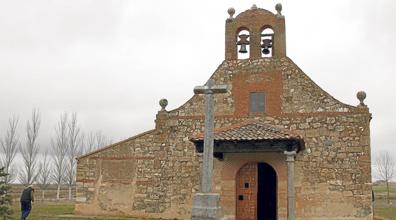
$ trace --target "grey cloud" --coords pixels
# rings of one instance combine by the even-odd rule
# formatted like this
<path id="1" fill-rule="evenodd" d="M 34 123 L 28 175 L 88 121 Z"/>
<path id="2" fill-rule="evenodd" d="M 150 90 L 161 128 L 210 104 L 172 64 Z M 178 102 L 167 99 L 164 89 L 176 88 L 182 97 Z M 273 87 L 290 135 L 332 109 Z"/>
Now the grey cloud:
<path id="1" fill-rule="evenodd" d="M 0 135 L 4 133 L 7 118 L 14 114 L 21 115 L 21 129 L 33 107 L 40 108 L 43 118 L 41 140 L 47 143 L 61 111 L 78 112 L 85 130 L 100 129 L 115 140 L 122 139 L 154 127 L 155 113 L 159 110 L 158 99 L 169 98 L 169 109 L 178 107 L 192 96 L 192 88 L 205 82 L 224 58 L 224 21 L 228 17 L 227 8 L 233 6 L 238 13 L 247 9 L 254 3 L 261 7 L 273 10 L 277 1 L 180 1 L 156 1 L 152 0 L 122 1 L 89 0 L 75 1 L 14 0 L 0 2 Z M 365 89 L 368 94 L 366 102 L 373 113 L 372 128 L 372 151 L 387 149 L 396 154 L 392 147 L 395 122 L 392 111 L 396 107 L 393 102 L 395 91 L 394 56 L 395 46 L 394 42 L 396 30 L 395 2 L 391 0 L 368 1 L 348 0 L 324 1 L 296 0 L 283 0 L 286 19 L 288 55 L 319 85 L 339 100 L 353 105 L 357 105 L 356 92 Z"/>

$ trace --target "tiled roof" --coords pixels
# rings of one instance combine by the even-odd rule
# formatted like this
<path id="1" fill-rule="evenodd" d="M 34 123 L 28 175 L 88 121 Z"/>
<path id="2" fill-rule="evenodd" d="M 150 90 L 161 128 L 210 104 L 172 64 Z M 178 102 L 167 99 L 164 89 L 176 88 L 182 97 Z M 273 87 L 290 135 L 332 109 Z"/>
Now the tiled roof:
<path id="1" fill-rule="evenodd" d="M 214 139 L 217 141 L 240 141 L 261 140 L 283 140 L 290 139 L 301 140 L 302 138 L 296 134 L 291 131 L 284 129 L 280 128 L 260 122 L 250 122 L 236 125 L 231 127 L 218 130 L 215 130 Z M 194 142 L 197 141 L 202 141 L 204 138 L 203 132 L 189 139 Z"/>

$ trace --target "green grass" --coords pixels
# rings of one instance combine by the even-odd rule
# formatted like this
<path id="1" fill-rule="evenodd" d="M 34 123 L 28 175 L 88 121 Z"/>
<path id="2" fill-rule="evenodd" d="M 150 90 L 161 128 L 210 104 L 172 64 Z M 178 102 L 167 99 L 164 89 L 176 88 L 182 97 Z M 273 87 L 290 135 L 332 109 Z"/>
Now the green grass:
<path id="1" fill-rule="evenodd" d="M 32 211 L 27 219 L 32 220 L 74 220 L 78 219 L 95 220 L 137 220 L 136 218 L 104 217 L 73 217 L 74 205 L 71 203 L 59 202 L 61 203 L 51 202 L 37 202 L 33 204 Z M 396 208 L 377 207 L 375 210 L 375 216 L 384 218 L 388 220 L 396 220 Z M 20 219 L 20 213 L 21 215 L 19 203 L 15 203 L 13 206 L 14 215 L 13 216 L 15 220 Z"/>
<path id="2" fill-rule="evenodd" d="M 78 219 L 95 220 L 138 220 L 135 218 L 131 218 L 109 217 L 77 217 L 73 216 L 74 210 L 74 204 L 72 203 L 58 202 L 60 203 L 54 202 L 37 202 L 32 204 L 32 210 L 28 218 L 30 220 L 74 220 Z M 21 212 L 20 209 L 20 204 L 15 202 L 12 208 L 14 213 L 13 214 L 13 219 L 20 219 Z"/>
<path id="3" fill-rule="evenodd" d="M 387 191 L 386 185 L 380 184 L 382 185 L 374 185 L 373 188 L 374 192 L 377 193 L 386 193 Z M 396 187 L 393 183 L 391 186 L 390 184 L 390 190 L 389 190 L 391 194 L 396 194 Z"/>
<path id="4" fill-rule="evenodd" d="M 377 216 L 384 218 L 388 220 L 396 220 L 396 208 L 375 208 L 374 212 L 376 217 Z"/>
<path id="5" fill-rule="evenodd" d="M 73 214 L 74 210 L 74 205 L 71 203 L 59 203 L 41 202 L 37 202 L 32 204 L 32 210 L 29 216 L 28 220 L 57 219 L 52 217 L 55 217 L 53 216 L 62 215 Z M 14 202 L 13 207 L 13 215 L 14 219 L 20 219 L 21 212 L 20 208 L 20 204 L 16 202 Z"/>

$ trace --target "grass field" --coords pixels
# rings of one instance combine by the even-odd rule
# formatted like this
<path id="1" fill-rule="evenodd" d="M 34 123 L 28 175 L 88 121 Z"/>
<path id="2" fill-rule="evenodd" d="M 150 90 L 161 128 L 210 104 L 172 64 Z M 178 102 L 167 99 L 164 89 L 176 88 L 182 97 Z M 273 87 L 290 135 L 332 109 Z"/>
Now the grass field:
<path id="1" fill-rule="evenodd" d="M 73 216 L 74 209 L 74 205 L 71 203 L 59 202 L 61 203 L 49 202 L 37 202 L 32 205 L 32 210 L 28 218 L 30 220 L 68 220 L 84 219 L 88 220 L 92 219 L 97 220 L 138 220 L 135 218 L 127 218 L 93 217 L 87 217 Z M 14 203 L 13 208 L 13 218 L 17 220 L 21 218 L 20 217 L 21 213 L 19 204 Z"/>
<path id="2" fill-rule="evenodd" d="M 81 219 L 81 220 L 85 219 L 90 220 L 90 219 L 99 220 L 138 220 L 134 218 L 121 218 L 99 217 L 83 217 L 73 216 L 73 212 L 74 206 L 72 203 L 58 203 L 42 202 L 38 202 L 33 204 L 33 208 L 31 213 L 28 219 L 31 220 L 64 220 Z M 396 220 L 396 208 L 389 207 L 391 208 L 375 208 L 375 215 L 383 218 L 389 220 Z M 14 214 L 14 219 L 20 219 L 20 209 L 19 204 L 14 204 L 13 208 Z"/>
<path id="3" fill-rule="evenodd" d="M 386 199 L 387 190 L 386 189 L 386 185 L 383 183 L 377 184 L 373 184 L 373 189 L 375 196 L 376 199 L 374 203 L 374 212 L 375 216 L 378 216 L 388 220 L 396 220 L 396 182 L 395 184 L 394 182 L 390 184 L 390 196 L 392 204 L 387 204 Z"/>
<path id="4" fill-rule="evenodd" d="M 373 185 L 373 189 L 375 193 L 384 194 L 387 192 L 387 189 L 385 184 L 383 183 L 379 184 L 375 184 Z M 390 194 L 394 194 L 396 197 L 396 183 L 390 183 Z"/>
<path id="5" fill-rule="evenodd" d="M 58 215 L 69 214 L 73 214 L 74 210 L 74 205 L 70 203 L 63 203 L 37 202 L 32 205 L 32 211 L 30 214 L 28 219 L 34 220 L 49 219 L 55 219 L 57 218 L 53 218 Z M 19 203 L 14 202 L 13 209 L 13 217 L 16 219 L 20 219 L 20 213 L 21 215 L 20 207 Z"/>

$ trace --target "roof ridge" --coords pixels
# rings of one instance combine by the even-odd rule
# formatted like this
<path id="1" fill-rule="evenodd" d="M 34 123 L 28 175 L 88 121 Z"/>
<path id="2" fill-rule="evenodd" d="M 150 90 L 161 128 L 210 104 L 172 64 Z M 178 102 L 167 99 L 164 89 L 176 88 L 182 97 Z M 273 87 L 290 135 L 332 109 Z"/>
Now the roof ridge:
<path id="1" fill-rule="evenodd" d="M 89 152 L 76 158 L 78 160 L 89 156 L 100 152 L 113 147 L 127 142 L 138 138 L 147 134 L 149 134 L 155 131 L 155 129 L 151 129 L 151 130 L 146 131 L 133 136 L 115 143 L 108 145 L 91 152 Z"/>

